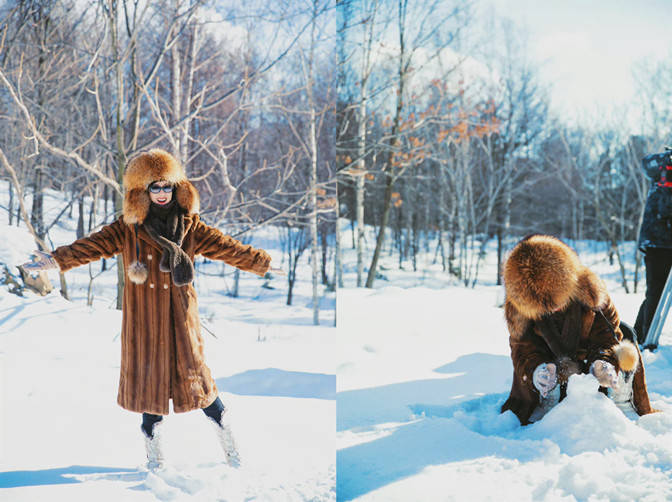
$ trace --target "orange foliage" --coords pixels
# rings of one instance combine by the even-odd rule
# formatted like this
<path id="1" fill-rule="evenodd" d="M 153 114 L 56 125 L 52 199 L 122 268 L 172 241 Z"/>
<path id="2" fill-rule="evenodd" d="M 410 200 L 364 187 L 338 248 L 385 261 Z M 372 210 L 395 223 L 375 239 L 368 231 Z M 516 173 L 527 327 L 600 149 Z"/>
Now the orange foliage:
<path id="1" fill-rule="evenodd" d="M 322 200 L 317 201 L 317 207 L 320 209 L 331 209 L 335 208 L 337 204 L 337 200 L 336 197 L 333 197 Z"/>

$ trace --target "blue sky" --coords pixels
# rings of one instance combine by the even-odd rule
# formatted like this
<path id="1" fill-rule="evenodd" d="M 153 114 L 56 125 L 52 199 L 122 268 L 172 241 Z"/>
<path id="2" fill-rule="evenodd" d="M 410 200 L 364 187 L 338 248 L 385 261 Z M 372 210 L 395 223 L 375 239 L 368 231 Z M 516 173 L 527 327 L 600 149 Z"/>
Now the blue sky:
<path id="1" fill-rule="evenodd" d="M 635 85 L 632 74 L 634 64 L 644 59 L 655 60 L 672 57 L 672 0 L 536 0 L 481 0 L 481 14 L 493 9 L 499 14 L 510 18 L 529 31 L 529 55 L 541 64 L 541 76 L 545 83 L 552 83 L 552 109 L 560 114 L 574 118 L 589 115 L 618 115 L 624 104 L 635 100 Z"/>

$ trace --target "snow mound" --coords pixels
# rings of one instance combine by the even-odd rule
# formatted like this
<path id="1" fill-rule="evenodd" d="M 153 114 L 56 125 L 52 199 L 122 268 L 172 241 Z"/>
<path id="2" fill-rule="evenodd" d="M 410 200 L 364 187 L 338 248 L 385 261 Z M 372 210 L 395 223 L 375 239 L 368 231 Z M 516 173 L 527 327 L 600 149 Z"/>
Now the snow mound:
<path id="1" fill-rule="evenodd" d="M 606 396 L 598 391 L 599 384 L 592 375 L 572 375 L 568 383 L 567 397 L 547 413 L 542 420 L 528 427 L 530 438 L 541 438 L 553 437 L 564 453 L 575 455 L 586 452 L 599 451 L 617 447 L 627 447 L 651 438 L 650 435 L 628 419 L 618 407 Z"/>

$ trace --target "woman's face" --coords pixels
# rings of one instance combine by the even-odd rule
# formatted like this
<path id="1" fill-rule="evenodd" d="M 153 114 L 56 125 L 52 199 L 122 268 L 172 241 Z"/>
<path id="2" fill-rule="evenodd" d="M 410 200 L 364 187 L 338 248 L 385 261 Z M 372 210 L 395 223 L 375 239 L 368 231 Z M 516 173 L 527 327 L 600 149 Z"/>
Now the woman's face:
<path id="1" fill-rule="evenodd" d="M 154 203 L 158 205 L 165 205 L 169 203 L 172 199 L 173 192 L 173 188 L 171 184 L 167 182 L 163 181 L 159 181 L 151 184 L 148 189 L 150 200 Z M 162 188 L 169 187 L 171 191 L 166 191 Z M 159 187 L 158 193 L 155 193 Z"/>

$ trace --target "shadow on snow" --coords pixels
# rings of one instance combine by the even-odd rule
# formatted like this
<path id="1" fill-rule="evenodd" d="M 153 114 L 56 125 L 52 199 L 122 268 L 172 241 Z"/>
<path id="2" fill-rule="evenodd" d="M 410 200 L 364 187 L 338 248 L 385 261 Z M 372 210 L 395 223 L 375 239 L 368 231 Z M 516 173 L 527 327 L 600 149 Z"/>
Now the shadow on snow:
<path id="1" fill-rule="evenodd" d="M 337 394 L 337 430 L 342 431 L 364 432 L 379 430 L 382 437 L 339 450 L 337 454 L 338 500 L 347 500 L 358 497 L 401 479 L 418 473 L 428 466 L 492 456 L 522 460 L 531 460 L 545 454 L 533 443 L 505 437 L 521 428 L 517 419 L 511 412 L 501 415 L 499 411 L 509 392 L 491 393 L 509 388 L 512 374 L 511 359 L 507 356 L 476 353 L 463 356 L 452 362 L 433 370 L 448 377 L 420 380 L 344 392 Z"/>
<path id="2" fill-rule="evenodd" d="M 68 466 L 70 467 L 57 468 L 29 471 L 16 471 L 0 472 L 0 488 L 10 488 L 45 485 L 72 484 L 83 482 L 75 477 L 79 475 L 100 475 L 100 479 L 135 481 L 139 480 L 143 475 L 134 469 L 108 467 L 86 466 Z"/>
<path id="3" fill-rule="evenodd" d="M 332 374 L 325 374 L 289 371 L 273 368 L 249 370 L 229 377 L 216 379 L 216 383 L 220 391 L 228 392 L 239 395 L 258 396 L 268 396 L 302 398 L 311 398 L 331 400 L 336 399 L 336 376 Z"/>

